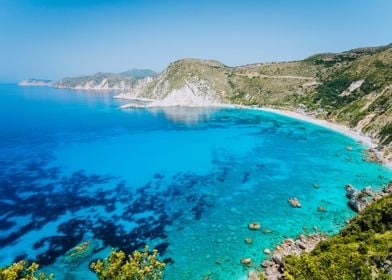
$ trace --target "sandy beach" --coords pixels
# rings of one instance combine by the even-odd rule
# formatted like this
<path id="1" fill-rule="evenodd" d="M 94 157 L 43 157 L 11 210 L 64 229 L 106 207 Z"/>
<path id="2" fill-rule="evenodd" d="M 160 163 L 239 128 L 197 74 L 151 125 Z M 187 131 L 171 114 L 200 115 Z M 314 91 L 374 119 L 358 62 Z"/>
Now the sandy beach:
<path id="1" fill-rule="evenodd" d="M 366 135 L 361 132 L 351 129 L 343 125 L 332 123 L 325 120 L 318 119 L 312 116 L 308 115 L 304 113 L 286 110 L 269 108 L 267 107 L 259 107 L 255 108 L 249 107 L 244 106 L 241 108 L 246 108 L 264 111 L 266 112 L 270 112 L 278 114 L 297 119 L 308 122 L 330 129 L 345 135 L 354 139 L 358 141 L 370 149 L 372 149 L 383 164 L 392 170 L 392 162 L 387 160 L 382 152 L 375 149 L 377 145 L 372 138 Z"/>
<path id="2" fill-rule="evenodd" d="M 392 162 L 387 160 L 382 152 L 376 149 L 377 145 L 372 138 L 359 131 L 351 129 L 346 126 L 326 121 L 327 120 L 318 119 L 313 116 L 307 114 L 303 112 L 293 111 L 288 110 L 271 108 L 267 107 L 254 107 L 241 105 L 227 104 L 215 104 L 215 105 L 206 106 L 209 107 L 234 108 L 248 109 L 252 110 L 256 110 L 278 114 L 288 117 L 308 122 L 330 129 L 354 139 L 362 144 L 368 148 L 373 150 L 380 161 L 386 166 L 392 170 Z M 149 105 L 137 105 L 131 103 L 120 106 L 120 109 L 137 108 L 152 108 L 167 107 L 169 106 Z M 191 107 L 206 107 L 201 104 L 200 106 L 188 106 Z M 117 98 L 122 99 L 122 96 L 118 96 Z M 183 107 L 189 107 L 187 106 L 180 106 Z M 177 105 L 172 107 L 178 107 Z"/>

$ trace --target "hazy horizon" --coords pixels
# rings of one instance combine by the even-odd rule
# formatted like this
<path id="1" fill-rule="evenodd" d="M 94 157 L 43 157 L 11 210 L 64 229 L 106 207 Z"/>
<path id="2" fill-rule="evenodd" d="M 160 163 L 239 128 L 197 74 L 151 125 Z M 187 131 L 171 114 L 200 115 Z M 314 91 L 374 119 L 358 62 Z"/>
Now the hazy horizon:
<path id="1" fill-rule="evenodd" d="M 296 1 L 280 0 L 272 3 L 265 1 L 226 1 L 224 5 L 216 1 L 122 1 L 88 0 L 84 1 L 66 0 L 55 1 L 43 0 L 22 1 L 0 0 L 0 35 L 3 41 L 0 45 L 0 82 L 14 82 L 27 78 L 38 78 L 55 80 L 68 76 L 74 76 L 99 72 L 120 72 L 133 68 L 151 69 L 158 72 L 163 70 L 170 62 L 184 58 L 214 59 L 231 66 L 262 62 L 297 60 L 305 58 L 316 53 L 329 52 L 338 52 L 360 47 L 376 46 L 389 44 L 392 40 L 387 26 L 392 26 L 392 2 L 384 0 L 372 1 L 361 0 L 331 1 L 312 1 L 306 0 Z"/>

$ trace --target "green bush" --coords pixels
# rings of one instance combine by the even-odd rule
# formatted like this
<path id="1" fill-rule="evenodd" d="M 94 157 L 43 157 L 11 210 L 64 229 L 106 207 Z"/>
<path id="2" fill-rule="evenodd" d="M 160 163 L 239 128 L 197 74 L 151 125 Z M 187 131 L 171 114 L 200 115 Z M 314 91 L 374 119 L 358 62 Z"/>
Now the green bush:
<path id="1" fill-rule="evenodd" d="M 367 207 L 364 212 L 354 218 L 350 224 L 338 234 L 320 243 L 313 252 L 297 256 L 289 256 L 284 259 L 285 270 L 287 279 L 305 280 L 310 279 L 318 280 L 337 279 L 351 280 L 364 279 L 377 279 L 392 279 L 383 268 L 383 264 L 387 261 L 391 261 L 392 255 L 392 195 L 389 195 Z"/>
<path id="2" fill-rule="evenodd" d="M 109 256 L 105 259 L 103 261 L 99 260 L 96 262 L 91 264 L 91 268 L 96 274 L 99 280 L 155 280 L 162 279 L 162 274 L 165 267 L 164 263 L 157 260 L 157 255 L 158 251 L 154 250 L 150 253 L 147 246 L 142 252 L 136 251 L 131 255 L 127 256 L 123 251 L 116 251 L 112 250 Z"/>
<path id="3" fill-rule="evenodd" d="M 21 261 L 17 262 L 12 264 L 12 265 L 2 268 L 0 268 L 0 280 L 49 280 L 53 279 L 53 275 L 46 276 L 44 273 L 37 273 L 39 266 L 38 264 L 34 263 L 28 266 L 26 262 L 24 261 Z"/>

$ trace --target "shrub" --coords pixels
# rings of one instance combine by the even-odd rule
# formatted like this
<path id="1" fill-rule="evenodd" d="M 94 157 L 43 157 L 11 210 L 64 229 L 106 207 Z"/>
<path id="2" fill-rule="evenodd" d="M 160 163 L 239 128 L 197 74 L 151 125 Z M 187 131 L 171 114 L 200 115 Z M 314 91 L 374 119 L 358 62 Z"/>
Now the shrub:
<path id="1" fill-rule="evenodd" d="M 18 262 L 12 264 L 12 265 L 2 268 L 0 268 L 0 279 L 3 280 L 21 280 L 19 279 L 28 280 L 49 280 L 53 279 L 53 275 L 46 276 L 44 273 L 38 273 L 37 275 L 37 271 L 39 267 L 39 265 L 35 263 L 32 263 L 29 267 L 26 262 L 27 261 L 20 261 Z"/>
<path id="2" fill-rule="evenodd" d="M 157 255 L 158 251 L 154 250 L 150 253 L 147 246 L 142 252 L 136 251 L 131 255 L 126 256 L 126 255 L 122 250 L 118 251 L 112 250 L 109 256 L 102 261 L 93 262 L 90 266 L 91 268 L 96 274 L 99 280 L 121 280 L 125 279 L 134 280 L 155 280 L 162 279 L 162 274 L 165 267 L 164 263 L 157 260 Z"/>

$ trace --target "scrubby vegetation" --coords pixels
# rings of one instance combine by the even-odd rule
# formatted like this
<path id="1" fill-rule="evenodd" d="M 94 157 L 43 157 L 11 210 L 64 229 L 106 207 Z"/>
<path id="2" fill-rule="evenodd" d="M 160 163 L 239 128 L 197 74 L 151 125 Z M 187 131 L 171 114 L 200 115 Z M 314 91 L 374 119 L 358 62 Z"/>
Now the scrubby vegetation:
<path id="1" fill-rule="evenodd" d="M 103 260 L 99 260 L 92 263 L 90 267 L 96 274 L 98 280 L 157 280 L 162 279 L 162 274 L 166 264 L 157 259 L 158 250 L 149 251 L 147 245 L 142 252 L 136 251 L 131 255 L 126 255 L 122 250 L 118 251 L 112 250 L 109 256 Z M 37 273 L 39 265 L 35 263 L 29 265 L 24 261 L 20 261 L 9 266 L 0 269 L 0 280 L 50 280 L 55 279 L 53 275 L 46 276 L 44 273 Z"/>
<path id="2" fill-rule="evenodd" d="M 158 250 L 154 250 L 150 254 L 147 245 L 142 252 L 136 251 L 131 255 L 127 256 L 123 251 L 116 251 L 112 250 L 109 257 L 103 260 L 104 261 L 99 260 L 96 262 L 91 264 L 91 269 L 96 273 L 99 280 L 120 280 L 124 279 L 135 280 L 157 280 L 162 278 L 162 273 L 165 267 L 165 264 L 157 259 Z"/>
<path id="3" fill-rule="evenodd" d="M 53 279 L 53 275 L 46 276 L 44 273 L 37 273 L 37 271 L 39 267 L 39 265 L 35 263 L 31 263 L 29 266 L 25 261 L 20 261 L 18 262 L 13 264 L 9 266 L 2 268 L 0 268 L 0 279 L 3 280 L 18 280 L 22 279 L 23 280 L 49 280 Z"/>
<path id="4" fill-rule="evenodd" d="M 306 280 L 311 279 L 317 280 L 338 279 L 356 280 L 359 279 L 392 279 L 392 275 L 388 274 L 392 267 L 392 195 L 389 195 L 367 207 L 364 212 L 354 218 L 348 226 L 338 234 L 320 243 L 313 252 L 298 256 L 292 256 L 286 257 L 284 261 L 285 267 L 285 275 L 286 279 Z"/>

